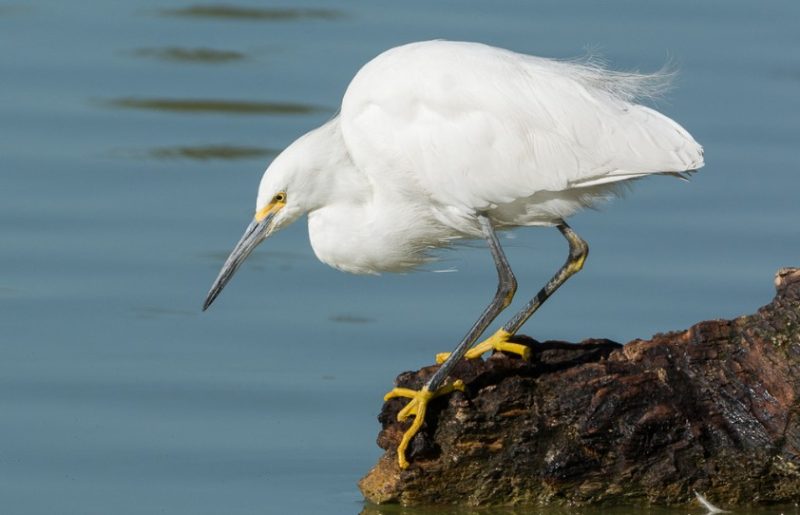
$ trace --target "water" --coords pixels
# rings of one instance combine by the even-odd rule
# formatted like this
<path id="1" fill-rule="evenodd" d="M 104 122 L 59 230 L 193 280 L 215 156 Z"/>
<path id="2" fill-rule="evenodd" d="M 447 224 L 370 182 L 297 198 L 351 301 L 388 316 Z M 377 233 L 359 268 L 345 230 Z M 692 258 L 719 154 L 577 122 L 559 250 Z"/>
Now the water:
<path id="1" fill-rule="evenodd" d="M 546 56 L 569 57 L 597 46 L 617 68 L 654 70 L 671 58 L 682 70 L 675 90 L 656 107 L 677 118 L 705 145 L 708 165 L 690 184 L 661 178 L 641 182 L 628 198 L 573 218 L 573 225 L 592 245 L 588 267 L 543 308 L 524 330 L 540 338 L 610 337 L 620 341 L 686 326 L 698 320 L 749 313 L 772 298 L 771 275 L 780 266 L 797 265 L 800 243 L 796 139 L 800 125 L 800 36 L 796 29 L 800 6 L 797 2 L 685 1 L 659 5 L 624 2 L 438 2 L 238 3 L 226 10 L 179 1 L 33 1 L 0 3 L 0 271 L 0 498 L 7 513 L 232 513 L 358 513 L 365 507 L 354 484 L 380 454 L 374 443 L 380 399 L 398 372 L 430 363 L 437 351 L 449 350 L 487 300 L 496 280 L 488 253 L 479 245 L 446 252 L 437 268 L 457 268 L 459 272 L 357 278 L 330 270 L 313 259 L 303 222 L 295 225 L 261 247 L 206 315 L 198 308 L 220 265 L 252 213 L 257 182 L 268 160 L 300 134 L 330 118 L 357 67 L 385 48 L 414 40 L 437 38 L 476 40 Z M 503 241 L 521 282 L 519 305 L 562 263 L 566 247 L 555 230 L 527 230 Z M 366 513 L 413 513 L 367 506 Z"/>

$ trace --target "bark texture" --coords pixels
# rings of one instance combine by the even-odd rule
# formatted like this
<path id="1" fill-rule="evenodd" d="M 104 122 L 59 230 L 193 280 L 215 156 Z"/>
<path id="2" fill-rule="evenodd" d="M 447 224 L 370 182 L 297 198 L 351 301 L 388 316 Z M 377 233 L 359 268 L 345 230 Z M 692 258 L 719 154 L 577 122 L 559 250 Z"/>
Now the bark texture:
<path id="1" fill-rule="evenodd" d="M 406 400 L 394 399 L 385 403 L 379 417 L 382 427 L 377 444 L 387 451 L 359 485 L 364 496 L 374 503 L 490 505 L 527 504 L 683 504 L 693 499 L 695 489 L 723 506 L 800 501 L 800 269 L 782 269 L 776 276 L 777 296 L 754 315 L 698 323 L 687 330 L 656 335 L 648 340 L 635 340 L 624 345 L 606 340 L 589 340 L 576 344 L 519 337 L 515 341 L 531 346 L 534 358 L 529 362 L 499 353 L 486 360 L 462 361 L 452 376 L 464 379 L 468 390 L 433 401 L 424 427 L 411 443 L 411 466 L 403 472 L 397 466 L 396 447 L 406 426 L 395 419 Z M 397 385 L 418 389 L 437 367 L 433 366 L 399 375 Z"/>

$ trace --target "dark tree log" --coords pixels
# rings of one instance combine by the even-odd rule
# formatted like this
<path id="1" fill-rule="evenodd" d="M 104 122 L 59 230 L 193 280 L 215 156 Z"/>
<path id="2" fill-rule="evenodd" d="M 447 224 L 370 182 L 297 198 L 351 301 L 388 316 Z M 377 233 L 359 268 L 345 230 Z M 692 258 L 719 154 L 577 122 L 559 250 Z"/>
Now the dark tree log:
<path id="1" fill-rule="evenodd" d="M 755 314 L 734 319 L 701 322 L 684 331 L 667 333 L 622 345 L 606 340 L 588 340 L 577 344 L 516 338 L 534 351 L 530 364 L 498 352 L 487 360 L 462 361 L 453 376 L 463 378 L 468 390 L 432 402 L 424 429 L 411 442 L 411 466 L 403 472 L 397 466 L 396 447 L 407 424 L 397 423 L 396 414 L 406 401 L 394 399 L 385 403 L 379 419 L 383 427 L 377 444 L 387 451 L 359 485 L 365 497 L 375 503 L 488 505 L 495 504 L 681 504 L 691 501 L 695 490 L 723 505 L 800 501 L 800 276 L 800 269 L 783 269 L 776 275 L 777 296 Z M 418 389 L 437 367 L 433 366 L 398 376 L 399 385 Z"/>

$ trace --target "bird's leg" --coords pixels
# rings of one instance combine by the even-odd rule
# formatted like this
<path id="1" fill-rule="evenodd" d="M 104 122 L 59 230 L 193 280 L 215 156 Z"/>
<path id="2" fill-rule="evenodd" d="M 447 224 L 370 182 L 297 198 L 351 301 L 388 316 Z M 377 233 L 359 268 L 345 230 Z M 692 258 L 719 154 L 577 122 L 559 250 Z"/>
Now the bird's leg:
<path id="1" fill-rule="evenodd" d="M 502 350 L 519 354 L 524 358 L 528 360 L 530 351 L 528 347 L 522 346 L 525 350 L 521 353 L 507 347 L 514 344 L 508 342 L 509 338 L 515 334 L 519 329 L 557 289 L 573 275 L 581 270 L 588 255 L 588 244 L 574 232 L 568 224 L 562 220 L 557 226 L 558 229 L 567 240 L 569 244 L 569 253 L 566 262 L 538 293 L 534 298 L 530 301 L 500 329 L 486 340 L 477 345 L 465 353 L 465 357 L 473 359 L 479 357 L 484 353 L 490 350 Z M 437 355 L 437 361 L 441 358 Z"/>
<path id="2" fill-rule="evenodd" d="M 434 398 L 457 390 L 464 391 L 464 384 L 459 379 L 448 385 L 442 386 L 455 365 L 498 315 L 510 304 L 517 287 L 516 281 L 489 219 L 484 215 L 479 215 L 478 219 L 484 236 L 491 251 L 498 273 L 499 283 L 493 299 L 454 350 L 419 392 L 405 388 L 395 388 L 385 396 L 385 400 L 397 397 L 406 397 L 412 399 L 398 414 L 397 419 L 402 422 L 412 415 L 416 418 L 406 431 L 397 450 L 399 464 L 402 469 L 407 468 L 409 464 L 405 456 L 408 445 L 424 423 L 424 418 L 428 403 Z"/>
<path id="3" fill-rule="evenodd" d="M 571 277 L 582 269 L 589 252 L 588 244 L 576 233 L 572 229 L 563 219 L 556 227 L 567 240 L 569 245 L 569 254 L 565 263 L 537 294 L 533 299 L 532 299 L 500 329 L 509 336 L 515 334 L 521 327 L 555 291 Z"/>

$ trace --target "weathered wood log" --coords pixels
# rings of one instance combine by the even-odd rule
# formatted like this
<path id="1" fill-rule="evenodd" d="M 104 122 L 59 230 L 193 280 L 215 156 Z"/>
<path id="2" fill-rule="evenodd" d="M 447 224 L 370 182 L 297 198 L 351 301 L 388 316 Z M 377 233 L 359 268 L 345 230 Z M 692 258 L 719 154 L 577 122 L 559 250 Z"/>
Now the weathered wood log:
<path id="1" fill-rule="evenodd" d="M 755 314 L 734 319 L 701 322 L 688 329 L 622 345 L 606 340 L 589 340 L 577 344 L 516 338 L 533 349 L 530 363 L 498 352 L 487 360 L 463 361 L 453 375 L 465 381 L 468 391 L 433 401 L 424 427 L 410 445 L 411 466 L 402 472 L 397 466 L 396 447 L 407 424 L 396 422 L 396 414 L 406 401 L 394 399 L 385 403 L 379 419 L 383 427 L 377 442 L 386 452 L 359 485 L 364 496 L 374 503 L 490 505 L 507 504 L 683 504 L 693 499 L 695 490 L 723 505 L 800 501 L 800 269 L 782 269 L 776 276 L 777 296 Z M 399 375 L 397 385 L 418 389 L 437 367 L 433 366 Z"/>

